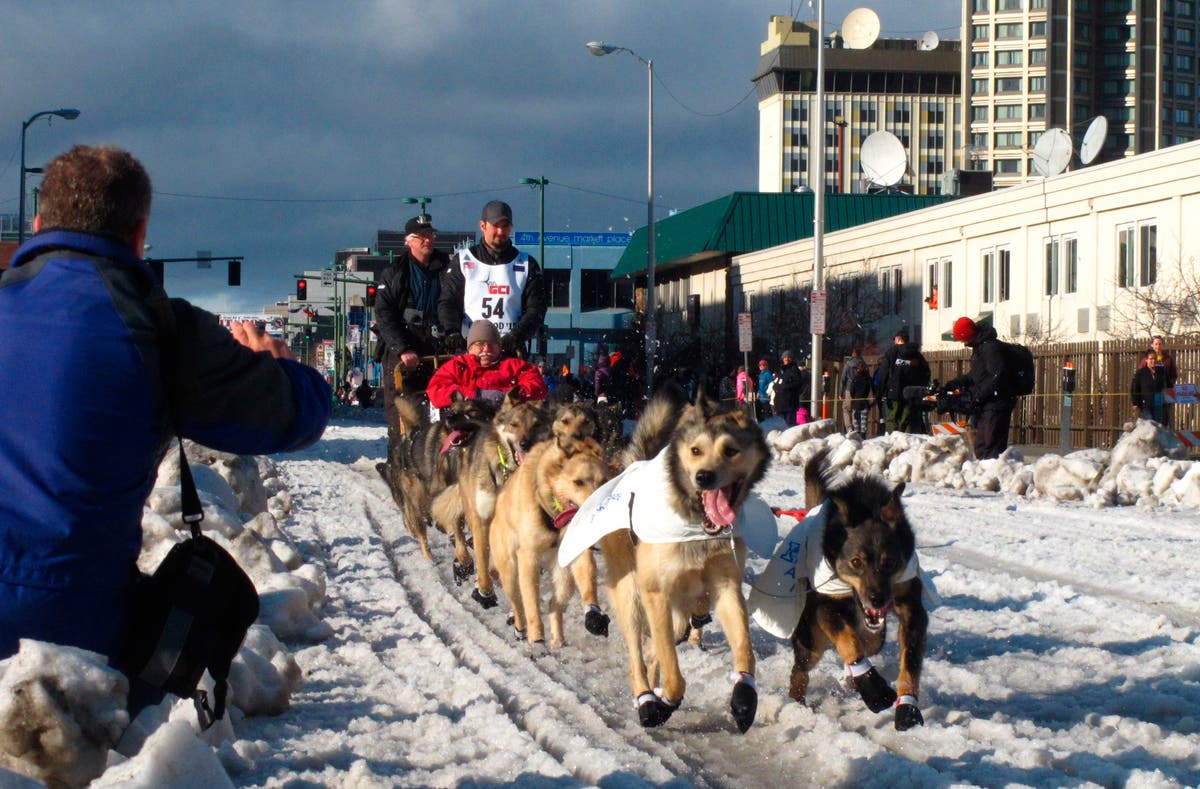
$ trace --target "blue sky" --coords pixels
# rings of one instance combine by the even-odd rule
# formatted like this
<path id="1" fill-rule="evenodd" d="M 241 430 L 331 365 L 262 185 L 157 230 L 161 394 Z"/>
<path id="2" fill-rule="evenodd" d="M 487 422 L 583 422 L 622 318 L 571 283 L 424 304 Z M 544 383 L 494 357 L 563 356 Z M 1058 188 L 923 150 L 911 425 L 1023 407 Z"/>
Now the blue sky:
<path id="1" fill-rule="evenodd" d="M 494 197 L 513 204 L 517 230 L 537 230 L 537 192 L 516 182 L 523 177 L 545 176 L 547 230 L 630 231 L 646 223 L 646 68 L 624 53 L 597 59 L 583 45 L 596 38 L 628 47 L 655 62 L 656 202 L 660 216 L 757 184 L 757 113 L 750 78 L 771 15 L 816 16 L 805 3 L 754 1 L 673 3 L 602 0 L 588 4 L 384 0 L 330 4 L 308 1 L 223 3 L 0 1 L 0 212 L 17 213 L 20 124 L 35 112 L 69 106 L 82 110 L 78 120 L 40 120 L 27 131 L 27 166 L 37 166 L 75 143 L 112 143 L 129 149 L 146 164 L 157 189 L 149 236 L 153 256 L 244 255 L 243 288 L 227 289 L 222 267 L 200 272 L 189 265 L 168 268 L 167 290 L 214 310 L 255 310 L 290 293 L 293 273 L 326 265 L 338 248 L 370 245 L 378 228 L 398 229 L 415 211 L 402 197 L 433 196 L 429 209 L 440 229 L 475 229 L 481 204 Z M 961 5 L 954 0 L 877 4 L 885 36 L 918 36 L 928 28 L 957 39 Z M 826 27 L 833 30 L 857 3 L 828 1 Z"/>

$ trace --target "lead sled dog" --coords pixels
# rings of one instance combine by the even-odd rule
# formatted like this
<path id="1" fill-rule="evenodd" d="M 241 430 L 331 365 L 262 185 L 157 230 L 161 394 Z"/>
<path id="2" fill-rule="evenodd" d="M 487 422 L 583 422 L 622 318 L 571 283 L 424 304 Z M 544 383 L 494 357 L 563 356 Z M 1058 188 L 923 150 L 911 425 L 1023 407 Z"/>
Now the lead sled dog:
<path id="1" fill-rule="evenodd" d="M 747 609 L 741 588 L 746 556 L 746 537 L 753 531 L 756 544 L 773 548 L 778 535 L 772 512 L 749 491 L 768 469 L 769 452 L 759 427 L 742 412 L 721 412 L 702 393 L 691 406 L 660 393 L 651 401 L 636 426 L 625 456 L 627 469 L 589 498 L 573 521 L 559 550 L 559 565 L 566 567 L 594 544 L 599 544 L 605 566 L 604 583 L 609 592 L 628 650 L 630 681 L 641 724 L 649 728 L 665 723 L 682 702 L 686 687 L 676 652 L 676 643 L 687 636 L 691 617 L 714 611 L 729 643 L 736 677 L 729 708 L 739 731 L 748 731 L 756 714 L 755 660 L 750 643 Z M 654 691 L 655 681 L 662 678 L 661 692 Z"/>

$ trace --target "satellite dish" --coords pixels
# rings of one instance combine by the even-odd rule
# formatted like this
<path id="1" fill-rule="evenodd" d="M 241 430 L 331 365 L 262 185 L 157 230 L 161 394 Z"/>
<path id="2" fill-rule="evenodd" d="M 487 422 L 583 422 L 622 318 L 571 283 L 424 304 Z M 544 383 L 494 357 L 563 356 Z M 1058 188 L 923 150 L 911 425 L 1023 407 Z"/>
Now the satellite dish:
<path id="1" fill-rule="evenodd" d="M 1073 151 L 1073 146 L 1069 134 L 1061 128 L 1052 128 L 1044 133 L 1035 146 L 1032 157 L 1034 169 L 1043 176 L 1050 177 L 1058 174 L 1064 171 L 1070 162 Z"/>
<path id="2" fill-rule="evenodd" d="M 874 11 L 865 7 L 852 10 L 846 17 L 842 26 L 842 35 L 847 47 L 853 49 L 865 49 L 871 47 L 878 37 L 880 32 L 880 19 Z"/>
<path id="3" fill-rule="evenodd" d="M 1089 125 L 1083 137 L 1080 149 L 1080 159 L 1083 165 L 1090 164 L 1100 153 L 1107 135 L 1108 127 L 1106 118 L 1101 115 L 1094 118 Z"/>
<path id="4" fill-rule="evenodd" d="M 940 43 L 940 39 L 938 35 L 935 31 L 927 31 L 917 45 L 918 50 L 923 51 L 931 51 L 936 49 Z"/>
<path id="5" fill-rule="evenodd" d="M 860 164 L 864 174 L 871 184 L 886 187 L 894 186 L 905 174 L 908 168 L 907 154 L 898 137 L 888 131 L 877 131 L 868 136 L 863 142 L 859 150 Z"/>

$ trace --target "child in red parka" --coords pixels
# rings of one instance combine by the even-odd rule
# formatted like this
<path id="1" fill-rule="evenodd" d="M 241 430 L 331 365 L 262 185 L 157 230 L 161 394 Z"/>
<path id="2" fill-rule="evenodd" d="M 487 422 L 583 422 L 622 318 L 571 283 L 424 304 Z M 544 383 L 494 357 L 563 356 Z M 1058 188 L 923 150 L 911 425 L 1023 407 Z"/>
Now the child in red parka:
<path id="1" fill-rule="evenodd" d="M 468 333 L 466 353 L 453 357 L 439 367 L 432 376 L 427 387 L 427 397 L 434 408 L 445 408 L 451 404 L 451 394 L 456 391 L 467 397 L 488 400 L 498 404 L 510 390 L 517 388 L 521 401 L 544 400 L 548 393 L 545 381 L 535 365 L 517 358 L 501 358 L 499 331 L 489 320 L 477 320 L 472 323 Z"/>

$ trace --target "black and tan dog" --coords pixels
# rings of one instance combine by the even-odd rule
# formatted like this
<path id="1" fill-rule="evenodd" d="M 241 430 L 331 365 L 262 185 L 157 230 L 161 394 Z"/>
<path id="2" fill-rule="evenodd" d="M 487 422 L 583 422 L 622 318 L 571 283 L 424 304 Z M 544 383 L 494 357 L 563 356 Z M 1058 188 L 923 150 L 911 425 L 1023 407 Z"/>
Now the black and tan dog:
<path id="1" fill-rule="evenodd" d="M 424 556 L 432 561 L 427 536 L 433 499 L 457 478 L 465 461 L 467 448 L 473 436 L 480 430 L 490 424 L 495 415 L 495 409 L 486 403 L 465 397 L 455 392 L 450 407 L 442 409 L 441 420 L 431 423 L 421 403 L 403 396 L 395 397 L 398 439 L 389 450 L 389 458 L 382 471 L 394 499 L 400 508 L 406 529 L 417 541 Z M 467 565 L 472 560 L 460 526 L 449 532 L 455 541 L 456 561 Z"/>
<path id="2" fill-rule="evenodd" d="M 569 572 L 555 565 L 554 555 L 580 504 L 614 474 L 603 456 L 601 445 L 590 436 L 580 439 L 559 436 L 537 444 L 499 495 L 490 529 L 491 554 L 497 576 L 511 604 L 513 624 L 519 634 L 524 634 L 531 645 L 545 642 L 541 605 L 541 576 L 544 569 L 550 573 L 554 590 L 549 606 L 551 636 L 549 645 L 552 650 L 564 645 L 563 611 L 577 587 L 585 605 L 585 625 L 593 634 L 607 635 L 608 620 L 599 611 L 596 583 L 596 566 L 591 551 L 585 551 L 571 564 Z"/>
<path id="3" fill-rule="evenodd" d="M 702 393 L 693 406 L 659 395 L 648 405 L 631 436 L 625 472 L 590 498 L 566 534 L 559 555 L 559 565 L 568 566 L 592 544 L 599 543 L 605 564 L 605 585 L 610 591 L 629 654 L 629 675 L 641 722 L 647 727 L 664 724 L 682 701 L 685 689 L 675 645 L 688 634 L 691 617 L 715 611 L 729 644 L 737 678 L 729 706 L 738 729 L 744 733 L 753 723 L 757 706 L 754 667 L 742 581 L 747 549 L 742 534 L 752 524 L 768 529 L 771 546 L 776 532 L 773 516 L 762 502 L 747 495 L 769 466 L 769 452 L 758 426 L 742 412 L 720 412 Z M 648 634 L 652 647 L 648 661 L 644 643 Z M 661 673 L 662 695 L 652 690 Z"/>
<path id="4" fill-rule="evenodd" d="M 813 546 L 819 536 L 820 555 L 809 562 L 809 584 L 800 620 L 791 638 L 795 655 L 789 694 L 792 698 L 804 702 L 810 673 L 827 647 L 833 646 L 847 667 L 848 681 L 872 711 L 879 712 L 895 703 L 895 729 L 906 730 L 924 722 L 917 704 L 928 619 L 922 596 L 923 587 L 915 555 L 915 536 L 900 500 L 904 482 L 890 488 L 877 478 L 858 475 L 832 487 L 833 475 L 822 452 L 806 463 L 806 495 L 809 506 L 824 502 L 817 518 L 824 517 L 823 533 L 813 533 Z M 894 612 L 898 616 L 899 672 L 895 691 L 870 663 L 869 657 L 879 653 L 885 644 L 887 614 Z"/>

